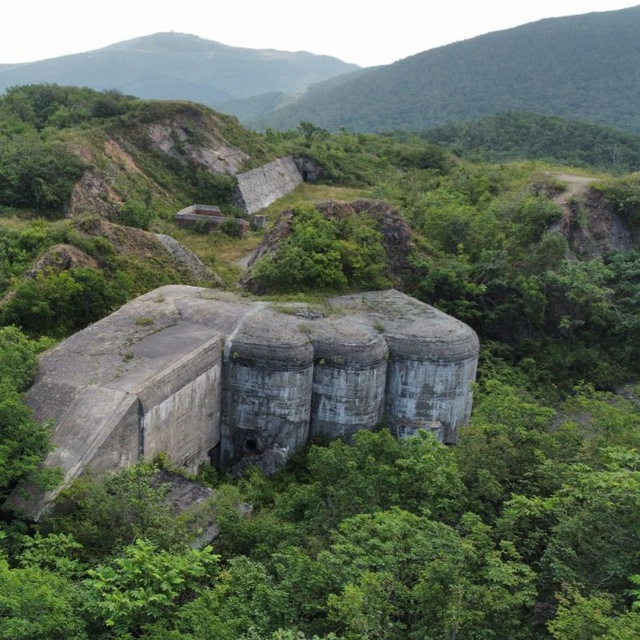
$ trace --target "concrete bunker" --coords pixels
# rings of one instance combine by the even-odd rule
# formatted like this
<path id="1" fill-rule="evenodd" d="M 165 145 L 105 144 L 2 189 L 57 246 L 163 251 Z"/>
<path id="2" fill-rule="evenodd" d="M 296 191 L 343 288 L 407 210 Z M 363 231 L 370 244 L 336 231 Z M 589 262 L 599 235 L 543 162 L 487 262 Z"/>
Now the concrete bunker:
<path id="1" fill-rule="evenodd" d="M 310 401 L 313 373 L 313 350 L 303 334 L 299 333 L 290 318 L 286 316 L 275 321 L 268 309 L 262 309 L 250 317 L 227 341 L 225 351 L 221 453 L 220 464 L 226 466 L 244 457 L 274 452 L 284 458 L 303 447 L 309 437 Z"/>
<path id="2" fill-rule="evenodd" d="M 66 483 L 89 467 L 101 473 L 163 454 L 176 465 L 192 471 L 215 456 L 219 465 L 258 464 L 271 472 L 313 438 L 351 438 L 359 429 L 375 427 L 383 418 L 398 437 L 423 429 L 432 430 L 443 443 L 455 443 L 458 428 L 469 420 L 479 347 L 477 336 L 467 325 L 394 289 L 332 298 L 315 310 L 299 303 L 273 303 L 202 288 L 169 285 L 146 294 L 43 354 L 38 375 L 26 398 L 38 420 L 54 419 L 56 427 L 53 439 L 55 448 L 44 464 L 63 468 Z M 37 519 L 55 494 L 35 494 L 15 503 Z"/>
<path id="3" fill-rule="evenodd" d="M 219 207 L 212 205 L 193 204 L 177 212 L 174 217 L 177 226 L 181 228 L 193 228 L 200 229 L 207 232 L 211 232 L 220 229 L 226 221 L 230 221 L 237 226 L 237 235 L 240 237 L 245 237 L 249 229 L 249 223 L 245 220 L 241 218 L 229 218 L 224 216 Z"/>

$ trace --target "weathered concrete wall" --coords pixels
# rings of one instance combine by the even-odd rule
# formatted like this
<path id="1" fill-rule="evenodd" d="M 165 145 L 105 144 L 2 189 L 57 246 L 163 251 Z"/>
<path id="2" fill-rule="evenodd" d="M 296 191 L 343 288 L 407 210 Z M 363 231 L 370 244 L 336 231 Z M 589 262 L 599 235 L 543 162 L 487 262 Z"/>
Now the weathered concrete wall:
<path id="1" fill-rule="evenodd" d="M 438 439 L 446 443 L 456 443 L 458 427 L 468 422 L 472 405 L 472 383 L 475 379 L 479 347 L 477 336 L 468 326 L 430 306 L 392 290 L 381 292 L 371 292 L 363 296 L 345 296 L 334 301 L 339 307 L 350 310 L 354 321 L 367 323 L 379 331 L 388 349 L 388 355 L 384 396 L 384 416 L 392 431 L 399 436 L 413 435 L 420 429 L 433 431 Z"/>
<path id="2" fill-rule="evenodd" d="M 172 461 L 179 466 L 195 473 L 199 465 L 208 460 L 208 451 L 217 445 L 220 439 L 221 363 L 221 339 L 216 336 L 145 382 L 144 386 L 137 391 L 139 402 L 140 422 L 141 456 L 150 461 L 160 453 L 169 453 Z"/>
<path id="3" fill-rule="evenodd" d="M 237 205 L 248 213 L 254 213 L 264 208 L 295 189 L 302 181 L 302 177 L 292 157 L 284 157 L 261 167 L 236 176 L 238 185 Z"/>
<path id="4" fill-rule="evenodd" d="M 176 464 L 192 471 L 208 458 L 208 452 L 218 444 L 220 437 L 219 420 L 221 395 L 222 339 L 218 333 L 190 323 L 177 323 L 174 310 L 158 299 L 151 308 L 142 309 L 136 301 L 57 346 L 42 356 L 39 375 L 26 397 L 37 419 L 53 419 L 56 423 L 53 441 L 55 448 L 45 462 L 45 466 L 62 468 L 65 485 L 89 467 L 99 473 L 130 465 L 141 459 L 152 459 L 163 451 Z M 43 494 L 33 489 L 32 497 L 25 501 L 16 497 L 14 505 L 25 509 L 28 515 L 38 518 L 57 492 Z"/>
<path id="5" fill-rule="evenodd" d="M 306 337 L 298 332 L 296 325 L 287 315 L 274 322 L 273 314 L 261 309 L 231 335 L 226 343 L 225 356 L 223 435 L 221 445 L 221 463 L 225 465 L 241 457 L 273 450 L 285 458 L 300 448 L 308 441 L 310 417 L 310 404 L 313 370 L 313 350 Z"/>
<path id="6" fill-rule="evenodd" d="M 389 362 L 386 392 L 386 411 L 391 429 L 399 436 L 411 435 L 420 429 L 433 430 L 441 441 L 455 443 L 457 426 L 467 423 L 471 408 L 471 395 L 466 389 L 465 381 L 475 379 L 476 358 L 470 358 L 457 362 L 399 357 L 392 355 Z"/>
<path id="7" fill-rule="evenodd" d="M 472 397 L 469 386 L 469 381 L 475 380 L 478 353 L 476 344 L 463 332 L 452 331 L 451 318 L 427 309 L 421 317 L 414 320 L 411 327 L 404 326 L 390 331 L 386 338 L 389 349 L 385 410 L 391 429 L 399 436 L 414 434 L 416 429 L 433 429 L 441 441 L 455 443 L 457 427 L 467 422 L 471 411 Z"/>
<path id="8" fill-rule="evenodd" d="M 53 418 L 57 424 L 54 440 L 56 448 L 45 464 L 62 467 L 68 482 L 89 466 L 104 472 L 164 453 L 176 464 L 192 471 L 215 454 L 222 465 L 260 464 L 270 472 L 314 437 L 346 438 L 385 419 L 398 436 L 414 434 L 418 429 L 433 430 L 442 442 L 455 443 L 458 428 L 469 420 L 479 345 L 476 334 L 466 325 L 395 290 L 333 298 L 317 310 L 301 304 L 273 304 L 206 289 L 173 285 L 149 293 L 42 355 L 41 370 L 27 397 L 38 419 Z M 28 512 L 38 517 L 52 494 L 33 497 Z"/>
<path id="9" fill-rule="evenodd" d="M 48 457 L 45 464 L 50 468 L 59 468 L 62 472 L 64 486 L 80 475 L 87 466 L 99 473 L 131 465 L 138 460 L 138 409 L 136 396 L 125 392 L 89 385 L 78 392 L 57 425 L 53 438 L 55 449 Z M 29 515 L 38 520 L 58 491 L 41 492 L 31 487 L 30 497 L 24 498 L 21 493 L 15 495 L 14 506 L 21 508 Z"/>
<path id="10" fill-rule="evenodd" d="M 311 420 L 311 436 L 316 437 L 334 438 L 338 437 L 349 438 L 365 425 L 371 426 L 379 423 L 383 417 L 388 348 L 381 335 L 363 332 L 349 322 L 338 320 L 330 332 L 324 332 L 316 336 L 313 343 L 315 360 Z"/>

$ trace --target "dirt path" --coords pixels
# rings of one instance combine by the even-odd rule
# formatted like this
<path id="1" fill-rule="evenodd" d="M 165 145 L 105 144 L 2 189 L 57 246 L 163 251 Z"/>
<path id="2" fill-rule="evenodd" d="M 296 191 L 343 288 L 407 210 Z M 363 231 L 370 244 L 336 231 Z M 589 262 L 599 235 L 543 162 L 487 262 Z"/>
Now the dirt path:
<path id="1" fill-rule="evenodd" d="M 551 175 L 567 185 L 565 190 L 560 194 L 554 198 L 554 201 L 561 206 L 564 206 L 571 198 L 585 194 L 595 179 L 566 173 L 555 173 Z"/>

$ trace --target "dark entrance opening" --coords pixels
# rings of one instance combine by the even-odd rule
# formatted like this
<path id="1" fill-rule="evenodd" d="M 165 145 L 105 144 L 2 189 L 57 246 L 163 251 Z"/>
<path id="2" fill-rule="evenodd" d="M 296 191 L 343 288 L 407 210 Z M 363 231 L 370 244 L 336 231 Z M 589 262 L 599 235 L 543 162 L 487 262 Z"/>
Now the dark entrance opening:
<path id="1" fill-rule="evenodd" d="M 210 465 L 215 467 L 219 466 L 220 462 L 220 448 L 218 444 L 208 451 L 208 456 Z"/>

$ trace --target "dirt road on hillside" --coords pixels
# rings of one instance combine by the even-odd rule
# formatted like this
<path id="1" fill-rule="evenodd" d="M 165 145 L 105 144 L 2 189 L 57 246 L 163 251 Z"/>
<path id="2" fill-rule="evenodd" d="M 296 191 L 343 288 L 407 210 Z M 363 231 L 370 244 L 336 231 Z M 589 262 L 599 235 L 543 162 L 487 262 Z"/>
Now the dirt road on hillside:
<path id="1" fill-rule="evenodd" d="M 583 195 L 587 192 L 590 186 L 596 179 L 565 173 L 553 173 L 552 176 L 567 185 L 565 190 L 560 194 L 554 198 L 554 201 L 561 206 L 564 206 L 571 198 Z"/>

